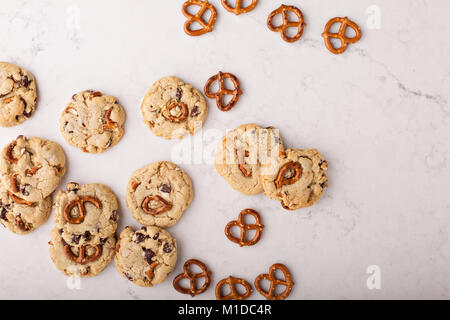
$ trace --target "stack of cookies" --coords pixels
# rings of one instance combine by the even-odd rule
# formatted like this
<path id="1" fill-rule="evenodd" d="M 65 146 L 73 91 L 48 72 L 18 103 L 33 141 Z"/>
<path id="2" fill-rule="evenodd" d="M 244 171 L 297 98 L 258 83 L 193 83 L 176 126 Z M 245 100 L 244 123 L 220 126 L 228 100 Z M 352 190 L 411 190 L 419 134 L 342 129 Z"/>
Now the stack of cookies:
<path id="1" fill-rule="evenodd" d="M 52 194 L 58 186 L 66 170 L 65 165 L 66 159 L 63 150 L 57 143 L 35 137 L 28 139 L 22 135 L 10 143 L 1 151 L 0 168 L 1 177 L 0 190 L 0 223 L 16 234 L 27 234 L 44 223 L 48 219 L 52 205 Z"/>
<path id="2" fill-rule="evenodd" d="M 296 148 L 285 150 L 278 130 L 272 127 L 264 128 L 254 124 L 245 124 L 227 133 L 220 142 L 215 157 L 215 167 L 219 174 L 236 190 L 246 195 L 256 195 L 263 191 L 272 199 L 279 201 L 284 209 L 293 210 L 311 206 L 321 198 L 324 188 L 328 187 L 327 163 L 322 155 L 316 149 L 300 149 Z"/>
<path id="3" fill-rule="evenodd" d="M 172 226 L 178 222 L 184 212 L 189 206 L 193 198 L 193 190 L 191 178 L 178 166 L 168 161 L 153 162 L 134 172 L 129 179 L 126 198 L 128 207 L 136 220 L 144 226 L 140 230 L 134 231 L 131 227 L 127 227 L 120 235 L 116 248 L 115 264 L 120 274 L 136 285 L 148 287 L 163 282 L 174 269 L 177 259 L 177 241 L 164 228 Z"/>
<path id="4" fill-rule="evenodd" d="M 115 234 L 119 217 L 118 212 L 118 201 L 114 193 L 107 187 L 98 183 L 82 185 L 75 183 L 69 183 L 64 191 L 59 191 L 55 199 L 54 212 L 55 228 L 51 231 L 50 256 L 58 269 L 64 274 L 69 276 L 86 277 L 95 276 L 105 268 L 114 257 L 116 241 Z"/>

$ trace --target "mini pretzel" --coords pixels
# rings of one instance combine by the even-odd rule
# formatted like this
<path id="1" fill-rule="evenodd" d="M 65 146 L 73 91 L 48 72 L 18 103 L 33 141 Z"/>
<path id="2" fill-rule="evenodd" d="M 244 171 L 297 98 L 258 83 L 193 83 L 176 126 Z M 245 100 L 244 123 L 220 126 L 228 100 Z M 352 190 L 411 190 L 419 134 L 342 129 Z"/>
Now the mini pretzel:
<path id="1" fill-rule="evenodd" d="M 241 211 L 239 215 L 238 220 L 234 220 L 228 223 L 225 228 L 225 234 L 229 240 L 238 244 L 242 247 L 245 246 L 251 246 L 255 244 L 260 240 L 264 226 L 261 222 L 260 216 L 255 210 L 251 209 L 246 209 Z M 255 224 L 245 224 L 245 215 L 252 215 L 255 219 Z M 241 229 L 239 238 L 233 236 L 230 229 L 237 226 Z M 250 240 L 246 241 L 245 238 L 248 230 L 256 230 L 254 237 Z"/>
<path id="2" fill-rule="evenodd" d="M 19 174 L 12 174 L 14 175 L 10 176 L 10 187 L 12 191 L 12 192 L 17 193 L 20 191 L 18 186 L 17 179 L 17 175 Z"/>
<path id="3" fill-rule="evenodd" d="M 269 274 L 261 274 L 257 276 L 254 283 L 255 287 L 260 294 L 264 296 L 268 300 L 283 300 L 287 298 L 290 294 L 294 283 L 291 278 L 291 275 L 287 267 L 282 264 L 278 263 L 271 266 L 269 270 Z M 268 280 L 270 283 L 270 287 L 268 292 L 265 292 L 260 286 L 261 280 Z M 284 276 L 285 280 L 280 280 L 275 278 L 275 272 L 277 269 L 282 271 Z M 285 286 L 285 290 L 280 294 L 275 296 L 275 290 L 277 285 Z"/>
<path id="4" fill-rule="evenodd" d="M 268 17 L 267 24 L 270 30 L 276 32 L 280 32 L 282 39 L 287 42 L 294 42 L 300 39 L 303 33 L 304 28 L 306 24 L 304 23 L 304 19 L 301 10 L 294 6 L 281 5 L 278 9 L 274 10 Z M 276 15 L 281 14 L 283 22 L 280 26 L 273 26 L 273 20 Z M 288 28 L 297 28 L 297 33 L 293 37 L 289 37 L 286 33 Z M 298 21 L 289 21 L 288 16 L 288 12 L 292 12 L 298 17 Z"/>
<path id="5" fill-rule="evenodd" d="M 117 126 L 117 124 L 113 121 L 110 118 L 112 111 L 113 111 L 113 107 L 111 107 L 105 112 L 104 119 L 105 124 L 103 126 L 103 130 L 114 130 Z"/>
<path id="6" fill-rule="evenodd" d="M 189 294 L 193 297 L 204 292 L 209 288 L 211 280 L 210 276 L 211 272 L 209 271 L 204 263 L 195 259 L 191 259 L 186 261 L 183 268 L 184 272 L 175 277 L 173 281 L 174 289 L 183 294 Z M 190 288 L 184 288 L 180 286 L 179 282 L 184 279 L 188 279 L 190 282 Z M 202 271 L 199 273 L 192 273 L 190 270 L 191 265 L 197 265 Z M 197 288 L 196 280 L 200 279 L 205 277 L 205 281 L 201 287 Z"/>
<path id="7" fill-rule="evenodd" d="M 25 172 L 26 176 L 34 176 L 41 167 L 37 166 L 36 166 L 31 169 L 27 169 Z"/>
<path id="8" fill-rule="evenodd" d="M 87 255 L 87 249 L 86 251 L 87 246 L 80 246 L 78 251 L 78 255 L 77 256 L 73 253 L 71 249 L 72 247 L 69 245 L 63 240 L 64 250 L 65 253 L 68 258 L 74 262 L 78 264 L 85 264 L 90 263 L 95 261 L 101 256 L 103 248 L 101 244 L 94 246 L 95 250 L 96 250 L 95 253 L 91 255 Z"/>
<path id="9" fill-rule="evenodd" d="M 14 141 L 10 143 L 6 149 L 5 155 L 5 159 L 11 163 L 17 163 L 18 159 L 14 158 L 12 155 L 13 150 L 17 144 L 17 143 L 18 142 Z"/>
<path id="10" fill-rule="evenodd" d="M 98 92 L 93 92 L 89 95 L 89 99 L 91 100 L 95 97 L 101 97 L 103 94 L 101 92 L 97 91 Z"/>
<path id="11" fill-rule="evenodd" d="M 324 38 L 325 44 L 329 51 L 336 55 L 341 54 L 347 50 L 348 44 L 352 44 L 360 40 L 362 35 L 361 30 L 357 24 L 346 17 L 342 18 L 340 17 L 336 17 L 328 21 L 325 27 L 322 37 Z M 330 28 L 336 23 L 341 23 L 338 33 L 330 33 Z M 345 34 L 348 27 L 352 28 L 355 32 L 355 36 L 352 38 L 348 38 Z M 341 43 L 341 47 L 335 48 L 332 44 L 330 38 L 338 39 Z"/>
<path id="12" fill-rule="evenodd" d="M 168 202 L 161 197 L 157 195 L 153 196 L 149 196 L 145 197 L 141 205 L 142 210 L 147 214 L 150 215 L 158 215 L 171 209 L 172 208 L 172 204 Z M 151 201 L 155 201 L 159 202 L 160 206 L 154 209 L 150 208 L 150 205 Z"/>
<path id="13" fill-rule="evenodd" d="M 239 99 L 239 98 L 242 93 L 240 89 L 240 85 L 239 81 L 236 76 L 230 73 L 223 73 L 219 71 L 219 73 L 209 78 L 205 86 L 204 91 L 207 97 L 212 99 L 216 99 L 216 103 L 218 108 L 222 111 L 228 111 L 232 109 Z M 225 88 L 225 80 L 226 78 L 230 79 L 234 85 L 234 89 L 230 90 Z M 216 93 L 211 92 L 210 87 L 217 80 L 219 85 L 219 89 Z M 227 95 L 231 95 L 233 96 L 229 103 L 224 106 L 223 103 L 223 97 Z"/>
<path id="14" fill-rule="evenodd" d="M 223 6 L 226 10 L 235 14 L 236 15 L 238 15 L 242 13 L 246 13 L 252 11 L 256 6 L 258 2 L 258 0 L 252 0 L 252 3 L 247 6 L 248 7 L 243 7 L 242 4 L 243 0 L 235 0 L 235 7 L 233 7 L 227 2 L 230 0 L 221 0 Z"/>
<path id="15" fill-rule="evenodd" d="M 184 28 L 185 32 L 191 36 L 198 36 L 212 31 L 217 17 L 217 12 L 214 6 L 206 0 L 189 0 L 184 3 L 182 8 L 182 12 L 188 19 L 185 23 Z M 188 12 L 188 7 L 195 5 L 200 7 L 199 11 L 194 15 Z M 207 22 L 203 20 L 203 16 L 208 9 L 211 13 L 211 15 Z M 192 30 L 191 25 L 196 22 L 202 26 L 202 28 L 197 30 Z"/>
<path id="16" fill-rule="evenodd" d="M 9 197 L 14 203 L 19 204 L 30 206 L 34 205 L 34 203 L 32 202 L 27 201 L 21 198 L 16 196 L 12 193 L 8 191 L 8 195 Z"/>
<path id="17" fill-rule="evenodd" d="M 302 177 L 303 170 L 301 164 L 297 162 L 291 161 L 282 166 L 278 173 L 276 180 L 274 182 L 277 189 L 279 189 L 284 185 L 289 185 L 293 184 L 297 181 Z M 295 172 L 294 176 L 287 178 L 285 176 L 290 170 L 294 170 Z"/>
<path id="18" fill-rule="evenodd" d="M 154 272 L 157 266 L 158 266 L 158 262 L 155 261 L 150 264 L 150 268 L 146 273 L 147 279 L 148 277 L 149 281 L 152 281 L 153 280 L 155 275 Z"/>
<path id="19" fill-rule="evenodd" d="M 85 203 L 87 202 L 91 203 L 97 207 L 98 209 L 102 209 L 102 204 L 97 198 L 90 196 L 79 196 L 66 204 L 63 210 L 64 216 L 67 222 L 71 224 L 80 224 L 84 221 L 86 213 Z M 71 212 L 76 206 L 78 207 L 78 217 L 71 217 Z"/>
<path id="20" fill-rule="evenodd" d="M 237 152 L 238 162 L 238 166 L 240 170 L 245 177 L 252 177 L 252 172 L 246 170 L 246 169 L 244 166 L 245 161 L 245 157 L 248 157 L 249 153 L 248 151 L 243 152 L 245 151 L 238 150 Z"/>
<path id="21" fill-rule="evenodd" d="M 179 102 L 174 101 L 168 108 L 167 106 L 167 110 L 169 113 L 169 120 L 175 123 L 179 123 L 187 119 L 189 112 L 187 105 L 187 104 Z M 175 108 L 180 108 L 181 110 L 181 115 L 177 116 L 174 116 L 170 114 L 170 111 Z"/>
<path id="22" fill-rule="evenodd" d="M 252 287 L 248 282 L 243 279 L 237 278 L 231 276 L 218 282 L 215 289 L 215 293 L 217 300 L 245 300 L 251 295 L 252 291 Z M 226 296 L 222 296 L 221 290 L 224 285 L 228 285 L 230 289 L 230 293 Z M 240 295 L 237 291 L 235 285 L 239 284 L 245 287 L 246 291 L 244 294 Z"/>

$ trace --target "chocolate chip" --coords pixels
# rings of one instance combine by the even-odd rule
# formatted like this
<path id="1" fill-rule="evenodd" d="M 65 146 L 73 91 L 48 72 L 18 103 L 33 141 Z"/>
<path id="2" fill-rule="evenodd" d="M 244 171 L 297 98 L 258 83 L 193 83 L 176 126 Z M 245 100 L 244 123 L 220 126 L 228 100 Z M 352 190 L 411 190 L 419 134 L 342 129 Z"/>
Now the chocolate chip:
<path id="1" fill-rule="evenodd" d="M 130 281 L 133 281 L 133 278 L 127 273 L 123 273 L 126 278 Z"/>
<path id="2" fill-rule="evenodd" d="M 162 184 L 160 187 L 160 191 L 165 193 L 169 193 L 171 192 L 171 188 L 170 185 L 166 184 Z"/>
<path id="3" fill-rule="evenodd" d="M 153 236 L 153 240 L 157 240 L 159 237 L 159 233 L 157 233 Z"/>
<path id="4" fill-rule="evenodd" d="M 118 219 L 118 214 L 117 210 L 114 210 L 111 215 L 110 218 L 110 220 L 115 221 L 119 220 Z"/>
<path id="5" fill-rule="evenodd" d="M 141 230 L 147 231 L 147 230 L 146 226 L 142 226 L 144 227 L 141 227 Z"/>
<path id="6" fill-rule="evenodd" d="M 58 232 L 61 236 L 63 233 L 63 229 L 59 229 Z"/>
<path id="7" fill-rule="evenodd" d="M 23 75 L 20 81 L 20 85 L 24 87 L 28 87 L 31 82 L 28 77 L 27 75 Z"/>
<path id="8" fill-rule="evenodd" d="M 73 94 L 75 95 L 72 95 L 72 100 L 74 100 L 75 102 L 77 94 Z"/>
<path id="9" fill-rule="evenodd" d="M 30 118 L 32 115 L 32 110 L 31 110 L 28 112 L 27 113 L 25 109 L 23 112 L 23 114 L 26 118 Z"/>
<path id="10" fill-rule="evenodd" d="M 135 236 L 135 240 L 134 242 L 138 244 L 144 241 L 145 240 L 145 236 L 141 233 L 136 233 Z"/>
<path id="11" fill-rule="evenodd" d="M 30 194 L 31 189 L 31 185 L 27 184 L 26 184 L 20 188 L 21 193 L 25 196 L 29 196 Z"/>
<path id="12" fill-rule="evenodd" d="M 173 246 L 172 248 L 171 244 L 167 243 L 165 243 L 163 247 L 163 251 L 166 253 L 169 253 L 173 251 Z"/>
<path id="13" fill-rule="evenodd" d="M 150 264 L 154 261 L 150 260 L 155 256 L 155 253 L 150 249 L 142 248 L 143 252 L 144 250 L 145 257 L 149 265 Z"/>
<path id="14" fill-rule="evenodd" d="M 91 239 L 91 233 L 88 231 L 87 231 L 83 234 L 83 238 L 87 241 Z"/>
<path id="15" fill-rule="evenodd" d="M 8 211 L 4 208 L 2 208 L 0 214 L 0 219 L 5 220 L 7 220 L 6 214 L 7 212 Z"/>
<path id="16" fill-rule="evenodd" d="M 72 243 L 73 243 L 78 245 L 81 238 L 81 235 L 73 235 L 72 240 L 71 239 Z"/>
<path id="17" fill-rule="evenodd" d="M 191 116 L 194 117 L 200 114 L 200 112 L 198 106 L 194 106 L 191 112 Z"/>
<path id="18" fill-rule="evenodd" d="M 84 273 L 82 274 L 86 275 L 89 274 L 91 269 L 90 266 L 87 266 Z"/>
<path id="19" fill-rule="evenodd" d="M 181 88 L 177 88 L 176 97 L 179 101 L 182 97 L 182 95 L 183 93 Z"/>
<path id="20" fill-rule="evenodd" d="M 103 245 L 105 244 L 108 238 L 101 238 L 100 240 L 100 244 Z"/>

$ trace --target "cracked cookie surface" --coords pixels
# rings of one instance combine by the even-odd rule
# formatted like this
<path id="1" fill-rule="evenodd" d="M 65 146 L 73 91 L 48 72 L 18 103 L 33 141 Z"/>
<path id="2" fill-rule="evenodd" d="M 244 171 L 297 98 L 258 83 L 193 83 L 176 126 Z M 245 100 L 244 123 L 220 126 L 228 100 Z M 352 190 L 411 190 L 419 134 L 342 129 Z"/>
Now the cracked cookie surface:
<path id="1" fill-rule="evenodd" d="M 8 190 L 4 188 L 4 186 L 0 185 L 0 223 L 2 224 L 12 232 L 21 235 L 29 233 L 46 222 L 51 212 L 52 206 L 52 197 L 50 196 L 41 201 L 37 202 L 32 205 L 29 205 L 17 203 L 12 199 Z"/>
<path id="2" fill-rule="evenodd" d="M 174 225 L 181 217 L 183 213 L 189 206 L 193 198 L 194 193 L 191 179 L 184 171 L 172 162 L 164 161 L 155 162 L 135 171 L 130 178 L 127 187 L 126 201 L 128 207 L 137 221 L 143 225 L 150 226 L 169 227 Z"/>
<path id="3" fill-rule="evenodd" d="M 155 82 L 145 96 L 141 108 L 144 121 L 154 134 L 169 139 L 179 139 L 184 137 L 188 132 L 191 136 L 200 130 L 208 114 L 208 107 L 206 101 L 201 92 L 190 85 L 173 76 L 169 76 L 161 79 Z"/>
<path id="4" fill-rule="evenodd" d="M 35 137 L 29 139 L 23 136 L 19 136 L 18 138 L 10 143 L 2 150 L 0 162 L 0 172 L 2 175 L 2 185 L 13 194 L 17 201 L 34 202 L 42 201 L 55 191 L 66 171 L 65 165 L 66 161 L 65 155 L 63 150 L 57 143 L 39 138 Z"/>
<path id="5" fill-rule="evenodd" d="M 272 199 L 280 201 L 283 207 L 288 210 L 296 210 L 302 208 L 311 206 L 321 198 L 324 188 L 328 187 L 328 178 L 326 173 L 328 166 L 323 156 L 315 149 L 298 149 L 295 148 L 287 150 L 279 159 L 279 166 L 277 171 L 271 174 L 262 176 L 263 185 L 265 193 Z"/>
<path id="6" fill-rule="evenodd" d="M 124 109 L 114 96 L 104 95 L 100 92 L 95 92 L 91 90 L 86 90 L 72 96 L 72 100 L 67 106 L 61 115 L 60 120 L 60 131 L 69 144 L 80 149 L 85 152 L 90 153 L 100 153 L 105 151 L 118 143 L 124 135 L 124 124 L 126 116 Z"/>
<path id="7" fill-rule="evenodd" d="M 34 76 L 29 72 L 17 66 L 4 62 L 0 62 L 0 126 L 5 127 L 10 127 L 20 124 L 32 116 L 36 108 L 37 96 L 36 84 Z"/>
<path id="8" fill-rule="evenodd" d="M 115 235 L 112 235 L 104 239 L 100 239 L 99 243 L 82 246 L 76 246 L 68 245 L 61 236 L 60 231 L 56 228 L 51 231 L 50 237 L 49 250 L 51 259 L 59 271 L 60 270 L 65 276 L 84 277 L 91 277 L 100 273 L 111 261 L 114 257 L 115 253 L 115 248 L 116 242 Z"/>
<path id="9" fill-rule="evenodd" d="M 228 132 L 219 143 L 215 157 L 215 167 L 217 171 L 230 185 L 234 189 L 246 195 L 256 195 L 263 191 L 261 176 L 262 171 L 274 171 L 279 154 L 284 151 L 283 143 L 279 134 L 278 130 L 272 127 L 267 128 L 263 128 L 255 124 L 244 124 L 235 129 Z"/>
<path id="10" fill-rule="evenodd" d="M 116 196 L 109 188 L 104 185 L 97 183 L 82 185 L 73 182 L 68 184 L 65 191 L 59 191 L 55 198 L 54 213 L 55 227 L 60 230 L 62 238 L 70 245 L 81 245 L 93 243 L 98 243 L 102 238 L 106 238 L 114 234 L 117 228 L 117 222 L 119 218 L 118 209 L 118 201 Z M 80 208 L 82 211 L 80 215 Z"/>
<path id="11" fill-rule="evenodd" d="M 136 232 L 130 227 L 126 227 L 121 233 L 117 242 L 116 249 L 115 263 L 117 268 L 121 275 L 138 286 L 149 287 L 163 282 L 174 269 L 177 259 L 177 241 L 166 231 L 157 227 L 144 227 Z"/>

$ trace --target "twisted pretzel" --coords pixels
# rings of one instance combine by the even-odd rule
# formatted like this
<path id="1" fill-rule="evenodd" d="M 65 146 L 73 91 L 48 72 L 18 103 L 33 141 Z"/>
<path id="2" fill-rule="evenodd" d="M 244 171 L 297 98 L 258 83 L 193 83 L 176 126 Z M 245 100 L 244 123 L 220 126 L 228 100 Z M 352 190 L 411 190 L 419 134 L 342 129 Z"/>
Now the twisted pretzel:
<path id="1" fill-rule="evenodd" d="M 216 104 L 218 108 L 222 111 L 228 111 L 232 109 L 239 99 L 239 98 L 242 93 L 240 89 L 240 85 L 239 81 L 236 76 L 230 73 L 223 73 L 219 71 L 219 73 L 209 78 L 205 86 L 204 91 L 207 97 L 212 99 L 216 99 Z M 225 79 L 229 78 L 231 80 L 234 86 L 234 90 L 225 89 Z M 216 93 L 211 92 L 210 87 L 217 80 L 219 85 L 219 89 Z M 223 97 L 226 95 L 232 95 L 232 98 L 229 103 L 224 106 L 223 103 Z"/>
<path id="2" fill-rule="evenodd" d="M 189 19 L 185 22 L 184 29 L 187 34 L 191 36 L 198 36 L 212 31 L 217 17 L 217 12 L 214 6 L 206 0 L 189 0 L 183 3 L 182 9 L 182 13 Z M 188 12 L 188 8 L 193 5 L 200 7 L 199 11 L 194 15 Z M 191 25 L 196 22 L 199 23 L 203 28 L 196 30 L 191 30 Z M 211 15 L 207 22 L 203 20 L 203 16 L 208 9 L 211 13 Z"/>
<path id="3" fill-rule="evenodd" d="M 238 166 L 240 170 L 245 177 L 252 177 L 252 173 L 251 171 L 247 171 L 245 167 L 244 168 L 245 161 L 245 157 L 247 157 L 249 156 L 249 152 L 247 151 L 237 150 L 236 153 L 237 153 L 238 161 Z"/>
<path id="4" fill-rule="evenodd" d="M 14 194 L 8 191 L 8 195 L 9 197 L 14 203 L 19 204 L 30 206 L 33 206 L 34 204 L 34 202 L 30 202 L 23 199 L 14 195 Z"/>
<path id="5" fill-rule="evenodd" d="M 204 263 L 195 259 L 191 259 L 186 261 L 183 268 L 184 272 L 175 277 L 173 281 L 174 289 L 183 294 L 189 294 L 193 297 L 204 292 L 209 288 L 211 280 L 210 276 L 211 272 L 209 271 Z M 190 283 L 190 288 L 184 288 L 180 286 L 179 282 L 184 279 L 189 279 Z M 190 270 L 190 266 L 194 264 L 198 266 L 203 272 L 197 273 L 192 273 Z M 196 284 L 196 280 L 200 279 L 205 277 L 205 281 L 201 287 L 197 288 Z"/>
<path id="6" fill-rule="evenodd" d="M 270 30 L 276 32 L 280 32 L 282 39 L 287 42 L 294 42 L 300 39 L 303 33 L 304 27 L 306 26 L 301 10 L 293 6 L 281 5 L 278 9 L 274 10 L 268 17 L 267 24 Z M 281 14 L 283 22 L 280 26 L 273 26 L 273 20 L 276 15 Z M 293 37 L 289 37 L 286 33 L 286 29 L 291 28 L 297 28 L 297 33 Z M 292 12 L 298 17 L 298 21 L 289 21 L 287 12 Z"/>
<path id="7" fill-rule="evenodd" d="M 302 177 L 303 170 L 301 164 L 297 162 L 291 161 L 282 166 L 278 173 L 276 180 L 274 182 L 277 189 L 279 189 L 284 185 L 289 185 L 293 184 L 297 181 Z M 286 174 L 291 170 L 294 170 L 295 172 L 293 176 L 289 178 L 286 178 Z"/>
<path id="8" fill-rule="evenodd" d="M 245 300 L 251 295 L 252 291 L 252 287 L 248 282 L 243 279 L 237 278 L 231 276 L 218 282 L 216 286 L 215 293 L 217 300 Z M 230 293 L 226 296 L 222 296 L 221 290 L 224 285 L 228 285 L 230 289 Z M 245 287 L 246 291 L 244 294 L 240 295 L 237 291 L 235 285 L 239 284 Z"/>
<path id="9" fill-rule="evenodd" d="M 116 122 L 112 121 L 110 118 L 111 114 L 113 110 L 113 107 L 111 107 L 105 112 L 104 116 L 104 120 L 105 124 L 103 126 L 103 130 L 113 130 L 117 128 L 117 126 Z"/>
<path id="10" fill-rule="evenodd" d="M 236 15 L 238 15 L 242 13 L 246 13 L 252 11 L 256 6 L 258 2 L 258 0 L 252 0 L 252 3 L 247 6 L 248 7 L 243 7 L 242 4 L 243 0 L 236 0 L 235 3 L 235 7 L 232 7 L 228 2 L 228 0 L 221 0 L 223 6 L 226 10 L 235 14 Z"/>
<path id="11" fill-rule="evenodd" d="M 169 113 L 169 117 L 168 115 L 169 120 L 175 123 L 179 123 L 185 120 L 188 116 L 189 111 L 187 105 L 187 104 L 179 102 L 174 101 L 168 108 L 167 106 L 167 110 Z M 170 114 L 170 111 L 175 108 L 177 108 L 177 107 L 181 109 L 181 115 L 177 116 L 174 116 Z"/>
<path id="12" fill-rule="evenodd" d="M 324 38 L 325 44 L 329 51 L 335 54 L 341 54 L 347 50 L 348 44 L 352 44 L 360 40 L 362 35 L 361 30 L 357 24 L 346 17 L 342 18 L 340 17 L 336 17 L 328 21 L 325 27 L 322 37 Z M 341 23 L 338 33 L 330 33 L 330 28 L 336 23 Z M 352 28 L 355 32 L 355 36 L 349 39 L 345 34 L 348 27 Z M 338 39 L 341 43 L 341 47 L 335 48 L 332 44 L 330 38 Z"/>
<path id="13" fill-rule="evenodd" d="M 66 204 L 63 210 L 64 216 L 67 222 L 71 224 L 80 224 L 84 221 L 86 213 L 85 203 L 89 202 L 96 206 L 99 210 L 102 208 L 102 204 L 97 198 L 90 196 L 78 196 L 73 200 Z M 78 217 L 71 217 L 71 212 L 76 206 L 78 207 Z"/>
<path id="14" fill-rule="evenodd" d="M 239 215 L 238 220 L 234 220 L 228 223 L 225 228 L 225 234 L 229 240 L 238 244 L 242 247 L 245 246 L 251 246 L 255 244 L 260 240 L 264 226 L 261 222 L 260 216 L 255 210 L 251 209 L 246 209 L 241 211 Z M 255 219 L 255 224 L 245 224 L 245 215 L 252 215 Z M 240 237 L 238 238 L 233 236 L 231 232 L 231 228 L 236 227 L 236 226 L 240 228 Z M 248 230 L 256 230 L 254 237 L 250 240 L 246 241 L 245 238 Z"/>
<path id="15" fill-rule="evenodd" d="M 157 215 L 161 214 L 166 211 L 170 210 L 172 208 L 172 204 L 168 202 L 161 197 L 157 195 L 153 196 L 149 196 L 145 197 L 141 205 L 141 207 L 144 212 L 149 215 Z M 151 201 L 157 201 L 160 205 L 159 207 L 152 209 L 150 206 Z"/>
<path id="16" fill-rule="evenodd" d="M 287 298 L 290 294 L 294 283 L 291 278 L 291 274 L 285 265 L 278 263 L 271 266 L 269 270 L 269 274 L 261 274 L 257 276 L 254 283 L 255 287 L 260 294 L 264 296 L 268 300 L 283 300 Z M 261 288 L 260 284 L 261 280 L 268 280 L 270 283 L 270 287 L 268 292 L 266 292 Z M 285 280 L 280 280 L 275 278 L 275 272 L 277 269 L 282 271 L 284 276 Z M 281 293 L 279 295 L 275 295 L 275 290 L 277 285 L 285 286 L 285 290 Z"/>
<path id="17" fill-rule="evenodd" d="M 155 261 L 151 263 L 150 266 L 149 270 L 145 271 L 147 272 L 145 273 L 150 282 L 154 279 L 155 274 L 154 272 L 157 266 L 158 266 L 158 262 L 156 261 Z"/>
<path id="18" fill-rule="evenodd" d="M 65 253 L 68 258 L 74 262 L 78 264 L 85 264 L 90 263 L 95 261 L 101 256 L 103 249 L 102 245 L 100 244 L 94 246 L 95 250 L 96 250 L 94 254 L 90 255 L 87 255 L 87 245 L 81 246 L 79 248 L 77 257 L 71 250 L 72 247 L 69 245 L 63 240 L 64 250 Z"/>

